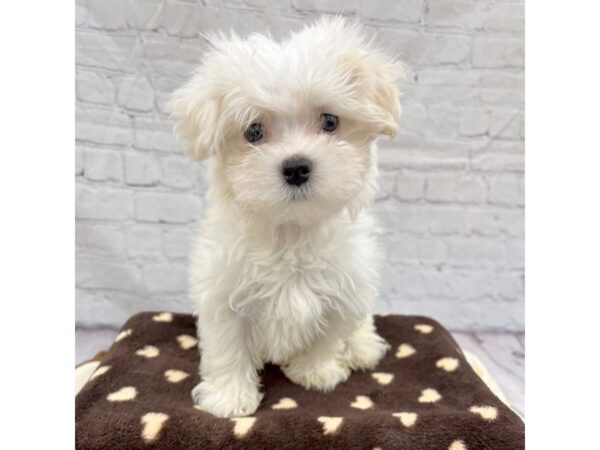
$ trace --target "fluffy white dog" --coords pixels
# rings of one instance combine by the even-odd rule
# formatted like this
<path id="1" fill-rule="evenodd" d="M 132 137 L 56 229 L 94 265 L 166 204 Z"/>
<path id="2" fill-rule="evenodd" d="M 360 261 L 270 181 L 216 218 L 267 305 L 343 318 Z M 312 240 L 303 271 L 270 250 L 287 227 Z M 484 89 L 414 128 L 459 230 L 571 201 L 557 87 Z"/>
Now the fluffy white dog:
<path id="1" fill-rule="evenodd" d="M 378 283 L 378 249 L 373 235 L 375 223 L 366 210 L 376 191 L 376 136 L 395 134 L 400 113 L 399 96 L 396 83 L 402 71 L 399 63 L 374 48 L 359 25 L 339 18 L 324 18 L 278 43 L 269 36 L 255 34 L 243 39 L 234 35 L 211 38 L 211 49 L 191 80 L 173 95 L 171 107 L 177 133 L 188 143 L 187 152 L 196 159 L 211 158 L 208 211 L 190 256 L 190 292 L 198 319 L 201 382 L 191 391 L 196 405 L 219 417 L 245 416 L 255 412 L 262 398 L 258 372 L 266 361 L 278 364 L 289 379 L 309 389 L 328 391 L 347 379 L 352 369 L 374 368 L 390 346 L 376 333 L 371 314 Z"/>

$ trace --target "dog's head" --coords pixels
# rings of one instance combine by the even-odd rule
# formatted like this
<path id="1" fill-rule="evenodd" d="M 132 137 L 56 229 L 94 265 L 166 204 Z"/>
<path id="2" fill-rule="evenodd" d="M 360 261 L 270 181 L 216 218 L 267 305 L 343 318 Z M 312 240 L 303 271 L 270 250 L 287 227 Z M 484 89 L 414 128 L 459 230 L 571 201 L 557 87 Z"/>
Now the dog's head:
<path id="1" fill-rule="evenodd" d="M 197 159 L 214 158 L 212 187 L 220 200 L 233 202 L 237 209 L 253 216 L 265 218 L 275 224 L 292 222 L 304 225 L 317 222 L 346 208 L 354 215 L 370 199 L 375 188 L 376 161 L 372 144 L 377 135 L 395 135 L 400 114 L 399 95 L 396 83 L 401 74 L 400 64 L 372 47 L 359 25 L 339 18 L 325 18 L 279 43 L 264 35 L 252 35 L 245 40 L 236 36 L 221 36 L 211 39 L 211 49 L 191 80 L 173 95 L 171 109 L 176 124 L 176 132 L 186 141 L 188 154 Z"/>

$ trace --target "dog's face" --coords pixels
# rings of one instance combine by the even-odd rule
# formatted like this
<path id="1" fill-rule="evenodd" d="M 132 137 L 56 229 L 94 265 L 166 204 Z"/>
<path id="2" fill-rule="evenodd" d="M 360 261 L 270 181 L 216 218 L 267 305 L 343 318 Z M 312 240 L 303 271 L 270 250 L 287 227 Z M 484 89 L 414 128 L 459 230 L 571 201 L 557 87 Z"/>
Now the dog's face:
<path id="1" fill-rule="evenodd" d="M 400 65 L 371 47 L 365 40 L 359 26 L 337 19 L 324 19 L 280 43 L 262 35 L 253 35 L 244 40 L 234 36 L 214 38 L 211 51 L 189 83 L 174 94 L 171 105 L 177 133 L 188 142 L 187 152 L 196 159 L 214 158 L 212 185 L 221 201 L 232 201 L 238 210 L 277 224 L 291 222 L 303 225 L 317 222 L 346 208 L 352 213 L 370 199 L 375 185 L 376 162 L 372 144 L 378 134 L 395 135 L 400 112 L 396 82 L 400 75 Z"/>

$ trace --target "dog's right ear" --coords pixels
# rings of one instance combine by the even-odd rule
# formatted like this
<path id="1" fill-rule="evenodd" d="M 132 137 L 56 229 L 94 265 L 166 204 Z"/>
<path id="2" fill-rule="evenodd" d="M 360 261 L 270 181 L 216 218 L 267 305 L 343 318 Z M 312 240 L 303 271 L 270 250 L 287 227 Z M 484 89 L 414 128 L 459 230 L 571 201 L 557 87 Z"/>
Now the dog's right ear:
<path id="1" fill-rule="evenodd" d="M 174 124 L 174 130 L 178 137 L 185 141 L 185 152 L 194 159 L 200 160 L 205 159 L 214 154 L 220 143 L 218 119 L 220 115 L 221 99 L 211 87 L 202 70 L 199 70 L 188 83 L 174 93 L 169 103 L 169 108 Z"/>

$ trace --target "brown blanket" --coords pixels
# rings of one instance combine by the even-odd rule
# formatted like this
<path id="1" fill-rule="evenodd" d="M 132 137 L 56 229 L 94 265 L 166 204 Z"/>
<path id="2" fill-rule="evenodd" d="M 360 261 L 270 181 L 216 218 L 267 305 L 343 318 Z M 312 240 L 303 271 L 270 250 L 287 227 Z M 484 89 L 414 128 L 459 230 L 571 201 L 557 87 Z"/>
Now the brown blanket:
<path id="1" fill-rule="evenodd" d="M 441 325 L 429 318 L 409 316 L 376 317 L 377 330 L 392 345 L 392 349 L 374 371 L 356 372 L 344 383 L 328 394 L 306 390 L 288 381 L 277 366 L 267 365 L 262 374 L 264 398 L 254 416 L 244 418 L 219 419 L 194 407 L 189 391 L 200 381 L 197 371 L 199 359 L 193 316 L 167 313 L 143 313 L 130 318 L 94 375 L 76 398 L 76 444 L 79 449 L 133 449 L 137 448 L 190 449 L 236 448 L 285 449 L 447 449 L 454 450 L 497 449 L 508 450 L 524 448 L 524 424 L 513 412 L 494 396 L 469 366 L 457 344 Z"/>

